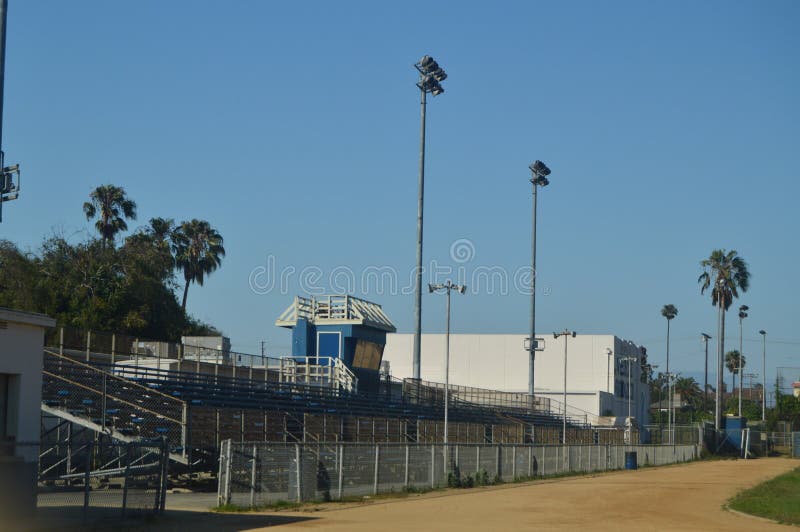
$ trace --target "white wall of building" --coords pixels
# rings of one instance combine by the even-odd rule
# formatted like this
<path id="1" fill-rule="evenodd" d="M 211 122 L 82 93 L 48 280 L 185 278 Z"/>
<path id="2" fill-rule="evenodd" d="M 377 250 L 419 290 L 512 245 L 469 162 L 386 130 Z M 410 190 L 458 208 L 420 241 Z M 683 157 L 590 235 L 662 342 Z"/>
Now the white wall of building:
<path id="1" fill-rule="evenodd" d="M 641 349 L 632 342 L 609 335 L 579 335 L 567 338 L 567 405 L 598 417 L 608 412 L 615 416 L 628 416 L 628 387 L 627 362 L 622 362 L 619 357 L 626 355 L 640 356 Z M 528 393 L 528 353 L 524 348 L 525 334 L 452 334 L 450 340 L 450 383 L 504 391 Z M 536 353 L 535 370 L 535 393 L 562 402 L 564 386 L 564 336 L 556 339 L 550 334 L 537 336 L 545 339 L 545 350 Z M 383 360 L 389 361 L 391 374 L 398 378 L 412 377 L 413 334 L 388 334 Z M 444 382 L 445 334 L 422 334 L 421 375 L 423 380 Z M 631 414 L 641 422 L 646 422 L 648 399 L 647 386 L 641 383 L 639 364 L 631 362 Z"/>
<path id="2" fill-rule="evenodd" d="M 0 308 L 0 374 L 9 375 L 8 402 L 6 415 L 5 432 L 8 438 L 20 442 L 38 442 L 40 435 L 40 422 L 44 328 L 56 325 L 55 321 L 43 315 L 16 311 Z"/>

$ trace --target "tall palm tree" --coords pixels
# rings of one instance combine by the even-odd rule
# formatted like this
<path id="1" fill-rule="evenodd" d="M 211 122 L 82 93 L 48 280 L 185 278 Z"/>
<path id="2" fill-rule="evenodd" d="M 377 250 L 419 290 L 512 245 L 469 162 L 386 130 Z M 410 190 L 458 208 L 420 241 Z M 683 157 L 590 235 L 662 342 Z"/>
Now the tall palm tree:
<path id="1" fill-rule="evenodd" d="M 749 287 L 750 275 L 747 264 L 734 250 L 717 249 L 713 251 L 709 257 L 700 262 L 704 272 L 698 277 L 698 282 L 701 286 L 701 295 L 711 287 L 712 304 L 718 308 L 718 360 L 715 417 L 715 429 L 720 430 L 722 419 L 722 377 L 724 354 L 725 313 L 731 305 L 734 298 L 739 298 L 739 291 L 746 292 Z"/>
<path id="2" fill-rule="evenodd" d="M 221 265 L 222 259 L 225 255 L 225 250 L 223 246 L 223 237 L 206 221 L 194 219 L 182 223 L 173 233 L 176 265 L 183 273 L 185 281 L 182 303 L 182 307 L 185 312 L 189 285 L 194 281 L 202 287 L 205 276 L 213 272 Z"/>
<path id="3" fill-rule="evenodd" d="M 736 376 L 740 374 L 740 370 L 744 368 L 746 363 L 745 357 L 737 350 L 731 350 L 726 353 L 725 358 L 725 366 L 732 376 L 732 383 L 731 394 L 733 394 L 736 388 Z M 741 376 L 739 380 L 741 385 Z"/>
<path id="4" fill-rule="evenodd" d="M 104 246 L 113 242 L 115 237 L 119 232 L 127 230 L 126 218 L 136 220 L 136 203 L 127 197 L 124 188 L 111 185 L 100 185 L 90 193 L 90 201 L 83 204 L 83 210 L 87 220 L 98 217 L 95 227 L 101 236 Z"/>
<path id="5" fill-rule="evenodd" d="M 674 385 L 675 393 L 679 394 L 681 398 L 690 404 L 694 409 L 702 400 L 703 393 L 699 385 L 693 377 L 678 377 L 676 380 Z"/>
<path id="6" fill-rule="evenodd" d="M 669 357 L 670 335 L 670 323 L 678 314 L 677 308 L 672 304 L 665 304 L 661 310 L 661 315 L 666 318 L 667 322 L 666 356 L 666 373 L 669 377 Z M 671 405 L 672 399 L 672 394 L 668 384 L 668 424 L 671 423 L 673 414 Z M 668 382 L 670 382 L 668 377 Z"/>
<path id="7" fill-rule="evenodd" d="M 165 218 L 157 217 L 155 218 L 151 218 L 149 222 L 149 226 L 146 230 L 148 234 L 152 236 L 155 241 L 159 243 L 167 243 L 172 240 L 172 235 L 175 229 L 175 221 L 171 218 Z"/>

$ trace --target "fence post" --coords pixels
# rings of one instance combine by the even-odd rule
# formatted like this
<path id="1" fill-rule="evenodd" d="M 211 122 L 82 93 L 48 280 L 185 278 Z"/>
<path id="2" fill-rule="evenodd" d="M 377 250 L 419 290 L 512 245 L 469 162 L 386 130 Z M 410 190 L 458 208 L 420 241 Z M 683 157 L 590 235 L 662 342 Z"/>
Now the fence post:
<path id="1" fill-rule="evenodd" d="M 102 407 L 101 416 L 101 427 L 104 432 L 106 428 L 106 421 L 107 399 L 107 373 L 103 371 L 102 376 L 102 394 L 101 409 Z"/>
<path id="2" fill-rule="evenodd" d="M 59 335 L 59 355 L 63 356 L 64 342 L 64 328 L 60 326 Z"/>
<path id="3" fill-rule="evenodd" d="M 218 502 L 220 506 L 230 504 L 231 496 L 230 484 L 231 462 L 231 439 L 221 441 L 220 450 L 220 461 L 218 479 L 220 479 L 218 490 Z"/>
<path id="4" fill-rule="evenodd" d="M 161 486 L 162 486 L 160 503 L 160 507 L 156 510 L 163 515 L 165 509 L 166 493 L 168 485 L 169 454 L 169 445 L 165 436 L 162 445 L 162 455 L 163 465 L 161 477 L 162 482 Z"/>
<path id="5" fill-rule="evenodd" d="M 476 445 L 476 473 L 480 473 L 480 445 Z"/>
<path id="6" fill-rule="evenodd" d="M 373 494 L 376 495 L 378 494 L 379 466 L 380 454 L 380 447 L 377 443 L 375 446 L 374 473 Z"/>
<path id="7" fill-rule="evenodd" d="M 122 507 L 121 509 L 122 517 L 126 516 L 125 515 L 127 503 L 128 488 L 128 484 L 130 473 L 130 469 L 131 457 L 130 452 L 131 448 L 131 444 L 129 442 L 126 446 L 126 467 L 124 475 L 123 486 Z"/>
<path id="8" fill-rule="evenodd" d="M 344 446 L 340 444 L 338 447 L 339 460 L 338 461 L 338 497 L 340 501 L 343 497 L 343 473 L 344 451 Z"/>
<path id="9" fill-rule="evenodd" d="M 90 362 L 90 356 L 91 336 L 91 330 L 87 331 L 86 350 L 86 363 Z"/>
<path id="10" fill-rule="evenodd" d="M 297 502 L 302 502 L 302 490 L 301 483 L 302 479 L 301 468 L 301 449 L 299 444 L 295 444 L 296 475 L 296 488 Z"/>
<path id="11" fill-rule="evenodd" d="M 93 453 L 94 441 L 90 441 L 86 446 L 87 451 L 85 463 L 84 484 L 83 518 L 86 520 L 88 516 L 90 493 L 90 478 L 92 455 Z M 124 497 L 123 499 L 123 513 L 124 511 Z"/>
<path id="12" fill-rule="evenodd" d="M 516 479 L 516 452 L 517 448 L 515 444 L 513 447 L 512 445 L 512 481 Z"/>
<path id="13" fill-rule="evenodd" d="M 404 474 L 404 486 L 407 488 L 409 485 L 409 461 L 410 449 L 408 444 L 406 444 L 405 447 Z"/>
<path id="14" fill-rule="evenodd" d="M 430 474 L 431 488 L 435 488 L 435 444 L 431 444 L 431 461 Z"/>
<path id="15" fill-rule="evenodd" d="M 532 445 L 528 447 L 528 477 L 531 478 L 533 477 L 533 449 Z"/>
<path id="16" fill-rule="evenodd" d="M 257 446 L 253 444 L 252 453 L 251 478 L 250 487 L 250 506 L 252 509 L 255 505 L 256 479 L 257 463 Z"/>
<path id="17" fill-rule="evenodd" d="M 112 368 L 115 363 L 116 345 L 116 334 L 112 334 L 111 347 L 111 360 Z"/>
<path id="18" fill-rule="evenodd" d="M 497 445 L 495 454 L 496 462 L 495 473 L 496 471 L 496 477 L 500 477 L 501 471 L 501 445 Z"/>

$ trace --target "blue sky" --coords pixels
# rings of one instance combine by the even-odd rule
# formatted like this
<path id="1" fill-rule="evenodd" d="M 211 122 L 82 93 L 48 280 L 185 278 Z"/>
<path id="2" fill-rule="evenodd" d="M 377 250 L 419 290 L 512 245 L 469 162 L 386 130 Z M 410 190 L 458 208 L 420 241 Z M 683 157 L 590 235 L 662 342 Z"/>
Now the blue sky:
<path id="1" fill-rule="evenodd" d="M 664 303 L 676 304 L 671 361 L 682 371 L 694 374 L 702 368 L 701 330 L 716 336 L 714 308 L 696 286 L 700 260 L 718 247 L 738 250 L 751 266 L 753 286 L 741 301 L 752 307 L 745 329 L 745 351 L 760 368 L 760 328 L 767 328 L 770 383 L 778 366 L 800 366 L 797 272 L 798 186 L 800 6 L 797 2 L 405 2 L 390 6 L 375 2 L 134 2 L 10 0 L 3 149 L 9 161 L 23 164 L 23 192 L 20 200 L 5 205 L 0 235 L 35 250 L 43 235 L 56 231 L 77 240 L 92 232 L 80 209 L 91 188 L 104 182 L 124 186 L 139 206 L 139 224 L 154 216 L 207 219 L 223 233 L 228 254 L 221 269 L 189 292 L 189 311 L 225 330 L 238 350 L 255 353 L 264 339 L 271 353 L 285 353 L 289 337 L 272 323 L 301 288 L 295 276 L 287 291 L 253 292 L 250 273 L 274 256 L 277 271 L 317 267 L 324 281 L 347 266 L 357 278 L 369 266 L 395 268 L 404 285 L 414 264 L 419 106 L 413 62 L 428 52 L 448 71 L 445 94 L 429 102 L 425 259 L 444 266 L 495 267 L 511 273 L 529 263 L 530 186 L 527 165 L 539 157 L 552 168 L 551 184 L 540 195 L 538 329 L 613 333 L 647 345 L 653 361 L 663 365 L 665 322 L 658 312 Z M 526 332 L 529 297 L 510 288 L 507 293 L 475 293 L 454 300 L 455 332 Z M 413 296 L 361 293 L 383 305 L 402 333 L 412 331 Z M 426 295 L 423 308 L 424 331 L 443 331 L 444 298 Z M 467 239 L 471 260 L 457 264 L 450 255 L 452 243 Z M 728 341 L 738 341 L 738 329 L 731 313 Z"/>

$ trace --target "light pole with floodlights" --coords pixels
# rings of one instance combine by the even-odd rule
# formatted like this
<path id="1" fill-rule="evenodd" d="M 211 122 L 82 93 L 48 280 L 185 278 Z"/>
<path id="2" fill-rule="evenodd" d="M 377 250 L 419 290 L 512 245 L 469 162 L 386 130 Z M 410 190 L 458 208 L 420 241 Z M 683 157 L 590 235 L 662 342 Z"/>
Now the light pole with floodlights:
<path id="1" fill-rule="evenodd" d="M 767 334 L 765 330 L 760 330 L 759 333 L 762 337 L 762 382 L 763 382 L 761 391 L 762 397 L 762 423 L 765 422 L 766 398 L 766 361 L 766 334 Z"/>
<path id="2" fill-rule="evenodd" d="M 711 336 L 705 333 L 701 333 L 701 339 L 704 343 L 705 355 L 705 361 L 704 384 L 704 404 L 703 408 L 706 409 L 708 405 L 708 340 L 712 338 Z"/>
<path id="3" fill-rule="evenodd" d="M 568 350 L 567 352 L 568 336 L 575 338 L 577 333 L 566 329 L 559 333 L 553 332 L 554 339 L 557 339 L 562 336 L 564 337 L 564 378 L 563 401 L 563 421 L 562 425 L 563 429 L 562 434 L 562 444 L 566 445 L 567 408 L 567 358 Z"/>
<path id="4" fill-rule="evenodd" d="M 739 336 L 740 344 L 738 364 L 739 383 L 738 406 L 738 416 L 742 418 L 742 394 L 743 382 L 742 375 L 744 354 L 743 353 L 743 319 L 748 317 L 747 311 L 750 308 L 746 305 L 741 305 L 739 308 Z"/>
<path id="5" fill-rule="evenodd" d="M 532 176 L 530 179 L 533 189 L 532 210 L 532 242 L 531 246 L 532 252 L 531 291 L 531 304 L 530 331 L 528 347 L 529 351 L 529 395 L 534 396 L 535 358 L 536 346 L 535 331 L 535 292 L 537 272 L 536 269 L 536 232 L 537 210 L 537 191 L 539 187 L 543 187 L 549 185 L 549 180 L 547 177 L 552 171 L 542 162 L 537 160 L 529 166 Z"/>
<path id="6" fill-rule="evenodd" d="M 446 340 L 445 363 L 445 387 L 444 400 L 445 404 L 444 409 L 444 433 L 443 442 L 445 445 L 445 452 L 447 452 L 448 436 L 448 421 L 449 399 L 449 371 L 450 349 L 450 311 L 451 291 L 454 290 L 461 294 L 464 294 L 467 286 L 454 284 L 449 280 L 443 284 L 428 284 L 430 293 L 441 291 L 446 292 Z"/>
<path id="7" fill-rule="evenodd" d="M 417 259 L 414 314 L 415 328 L 413 347 L 413 378 L 420 380 L 421 346 L 421 307 L 422 295 L 423 227 L 424 185 L 426 122 L 426 95 L 430 92 L 434 97 L 445 92 L 440 83 L 445 80 L 447 76 L 445 72 L 431 56 L 426 55 L 414 65 L 419 73 L 419 80 L 416 84 L 421 94 L 421 118 L 418 196 L 417 235 Z"/>

